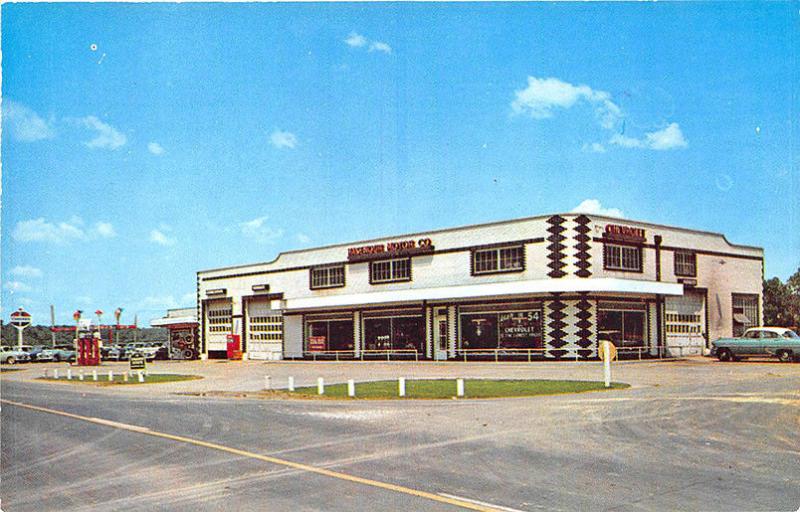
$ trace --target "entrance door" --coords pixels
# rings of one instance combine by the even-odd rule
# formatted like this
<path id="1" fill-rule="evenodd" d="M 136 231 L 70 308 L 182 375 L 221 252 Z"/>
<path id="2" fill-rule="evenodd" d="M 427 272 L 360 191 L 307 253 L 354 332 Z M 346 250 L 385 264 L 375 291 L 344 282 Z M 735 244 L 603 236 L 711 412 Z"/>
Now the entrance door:
<path id="1" fill-rule="evenodd" d="M 437 360 L 446 360 L 448 357 L 448 329 L 447 308 L 436 309 L 436 314 L 434 320 L 434 358 Z"/>

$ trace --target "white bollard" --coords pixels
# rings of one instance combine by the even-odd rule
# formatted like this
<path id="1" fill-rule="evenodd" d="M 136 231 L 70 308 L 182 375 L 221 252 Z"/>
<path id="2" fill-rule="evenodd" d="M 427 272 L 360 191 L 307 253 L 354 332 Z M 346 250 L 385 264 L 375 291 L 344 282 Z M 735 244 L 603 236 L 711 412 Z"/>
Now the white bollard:
<path id="1" fill-rule="evenodd" d="M 113 371 L 109 370 L 108 375 L 108 380 L 109 382 L 113 382 L 114 378 Z"/>
<path id="2" fill-rule="evenodd" d="M 324 380 L 321 376 L 317 379 L 317 383 L 318 393 L 320 395 L 324 394 Z"/>
<path id="3" fill-rule="evenodd" d="M 355 397 L 355 383 L 353 379 L 349 379 L 347 383 L 348 389 L 348 396 L 351 397 Z"/>
<path id="4" fill-rule="evenodd" d="M 58 369 L 54 369 L 54 379 L 59 379 L 59 374 Z"/>
<path id="5" fill-rule="evenodd" d="M 67 371 L 67 380 L 71 380 L 72 378 L 72 370 L 68 368 Z"/>
<path id="6" fill-rule="evenodd" d="M 46 379 L 47 379 L 49 375 L 48 373 L 48 369 L 45 368 L 43 372 L 43 378 Z"/>
<path id="7" fill-rule="evenodd" d="M 269 376 L 265 376 L 264 379 L 264 389 L 266 390 L 270 390 L 271 388 L 271 377 Z"/>
<path id="8" fill-rule="evenodd" d="M 80 381 L 83 381 L 84 379 L 84 375 L 83 370 L 80 370 L 79 373 L 78 377 Z"/>
<path id="9" fill-rule="evenodd" d="M 123 382 L 127 383 L 129 379 L 129 376 L 127 372 L 123 372 Z"/>
<path id="10" fill-rule="evenodd" d="M 92 377 L 93 381 L 97 381 L 98 379 L 97 371 L 96 370 L 92 370 Z"/>
<path id="11" fill-rule="evenodd" d="M 405 378 L 401 377 L 398 380 L 398 393 L 400 397 L 405 397 L 406 395 L 406 385 Z"/>
<path id="12" fill-rule="evenodd" d="M 141 370 L 140 372 L 139 370 L 138 375 L 138 381 L 141 383 L 145 382 L 144 381 L 144 376 Z"/>
<path id="13" fill-rule="evenodd" d="M 289 376 L 288 379 L 288 391 L 293 392 L 295 391 L 295 383 L 294 378 L 293 376 Z"/>
<path id="14" fill-rule="evenodd" d="M 606 388 L 609 388 L 611 384 L 611 364 L 610 357 L 605 357 L 604 362 L 604 384 Z"/>
<path id="15" fill-rule="evenodd" d="M 464 379 L 460 378 L 456 380 L 457 388 L 457 396 L 459 397 L 463 397 L 464 395 Z"/>

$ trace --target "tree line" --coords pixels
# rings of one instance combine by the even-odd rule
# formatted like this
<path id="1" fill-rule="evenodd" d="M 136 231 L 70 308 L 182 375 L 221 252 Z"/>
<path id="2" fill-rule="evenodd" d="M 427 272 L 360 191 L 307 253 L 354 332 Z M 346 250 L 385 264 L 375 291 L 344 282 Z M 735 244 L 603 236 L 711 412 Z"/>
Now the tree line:
<path id="1" fill-rule="evenodd" d="M 167 342 L 169 338 L 169 331 L 165 328 L 140 328 L 120 330 L 114 333 L 114 342 L 124 344 L 136 341 L 147 342 Z M 23 345 L 37 345 L 52 346 L 52 334 L 49 326 L 39 325 L 31 325 L 23 331 Z M 17 345 L 17 329 L 11 325 L 3 323 L 2 328 L 2 345 Z M 74 332 L 55 332 L 55 339 L 56 345 L 66 344 L 73 345 Z M 103 342 L 108 342 L 108 331 L 103 330 Z"/>
<path id="2" fill-rule="evenodd" d="M 768 326 L 795 327 L 800 326 L 800 267 L 798 270 L 783 283 L 777 276 L 764 281 L 763 294 L 764 324 Z"/>

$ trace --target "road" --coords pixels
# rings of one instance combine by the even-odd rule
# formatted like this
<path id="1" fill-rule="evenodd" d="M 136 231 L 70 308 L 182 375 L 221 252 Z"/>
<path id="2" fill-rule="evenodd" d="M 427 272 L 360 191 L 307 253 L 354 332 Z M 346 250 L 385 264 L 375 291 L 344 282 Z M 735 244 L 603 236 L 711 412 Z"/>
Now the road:
<path id="1" fill-rule="evenodd" d="M 737 365 L 716 365 L 702 370 L 719 372 L 718 379 L 704 378 L 702 384 L 665 379 L 668 385 L 636 385 L 629 390 L 520 399 L 448 401 L 296 401 L 198 397 L 157 394 L 136 395 L 6 379 L 2 383 L 2 466 L 0 488 L 3 511 L 82 510 L 277 510 L 459 510 L 470 506 L 479 510 L 798 510 L 800 497 L 800 365 L 748 366 L 751 378 L 736 377 Z M 20 403 L 76 415 L 66 416 L 24 407 Z"/>

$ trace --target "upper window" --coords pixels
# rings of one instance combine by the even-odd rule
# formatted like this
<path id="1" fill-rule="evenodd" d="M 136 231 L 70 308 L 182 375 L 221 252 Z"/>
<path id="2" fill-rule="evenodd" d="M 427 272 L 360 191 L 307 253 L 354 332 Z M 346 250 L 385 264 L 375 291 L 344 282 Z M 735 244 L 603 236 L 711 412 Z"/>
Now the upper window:
<path id="1" fill-rule="evenodd" d="M 370 283 L 383 283 L 405 281 L 411 281 L 411 262 L 410 258 L 397 259 L 376 261 L 370 263 Z"/>
<path id="2" fill-rule="evenodd" d="M 517 246 L 475 250 L 472 252 L 473 263 L 473 274 L 479 274 L 503 272 L 511 272 L 524 270 L 524 246 L 521 245 Z"/>
<path id="3" fill-rule="evenodd" d="M 339 265 L 337 266 L 333 266 L 313 268 L 310 271 L 310 288 L 313 289 L 337 287 L 341 287 L 345 285 L 345 276 L 344 265 Z"/>
<path id="4" fill-rule="evenodd" d="M 674 267 L 675 275 L 678 276 L 694 277 L 697 275 L 696 262 L 696 253 L 687 251 L 676 251 L 674 254 Z"/>
<path id="5" fill-rule="evenodd" d="M 642 248 L 638 246 L 619 245 L 606 243 L 604 246 L 604 268 L 610 270 L 618 270 L 636 272 L 642 272 Z"/>

